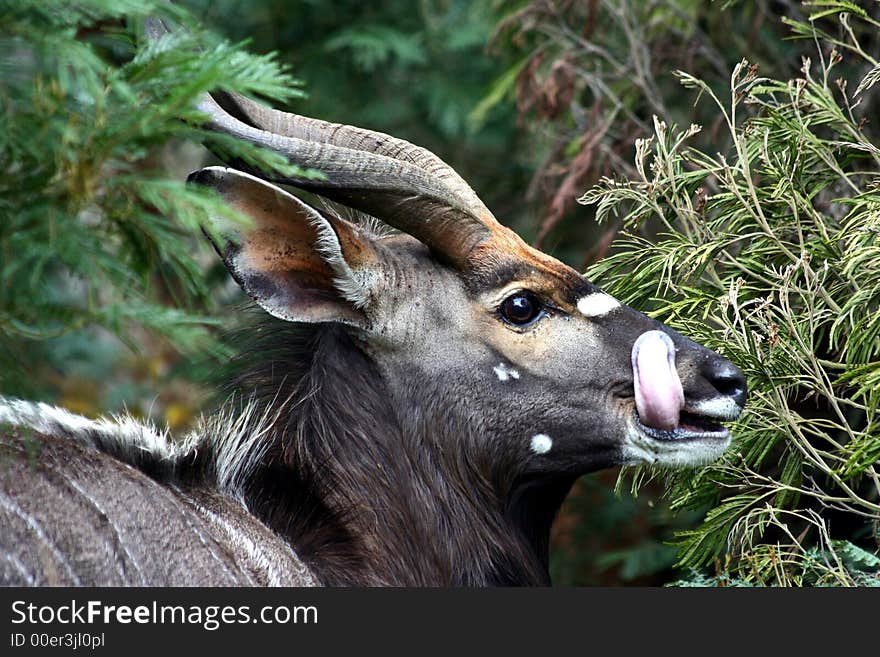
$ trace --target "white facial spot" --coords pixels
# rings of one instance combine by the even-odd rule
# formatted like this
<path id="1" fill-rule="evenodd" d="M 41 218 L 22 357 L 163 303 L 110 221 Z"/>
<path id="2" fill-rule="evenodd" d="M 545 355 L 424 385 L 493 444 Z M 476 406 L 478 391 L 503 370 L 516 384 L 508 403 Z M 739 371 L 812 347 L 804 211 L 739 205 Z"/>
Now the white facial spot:
<path id="1" fill-rule="evenodd" d="M 537 434 L 531 438 L 531 450 L 536 454 L 546 454 L 552 447 L 552 440 L 547 434 Z"/>
<path id="2" fill-rule="evenodd" d="M 600 317 L 620 306 L 620 302 L 611 296 L 604 293 L 595 293 L 581 298 L 577 303 L 577 307 L 580 313 L 587 317 Z"/>
<path id="3" fill-rule="evenodd" d="M 521 374 L 515 369 L 511 368 L 504 363 L 500 363 L 492 369 L 500 381 L 504 382 L 510 379 L 519 379 Z"/>

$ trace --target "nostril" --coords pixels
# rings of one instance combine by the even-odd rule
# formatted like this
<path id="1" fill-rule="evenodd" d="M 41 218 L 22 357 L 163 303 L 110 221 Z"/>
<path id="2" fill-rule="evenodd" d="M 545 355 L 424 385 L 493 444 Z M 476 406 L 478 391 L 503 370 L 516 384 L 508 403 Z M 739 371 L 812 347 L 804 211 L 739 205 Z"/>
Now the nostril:
<path id="1" fill-rule="evenodd" d="M 732 396 L 742 389 L 742 382 L 733 376 L 725 375 L 713 377 L 711 380 L 712 385 L 721 393 L 725 395 Z"/>
<path id="2" fill-rule="evenodd" d="M 744 406 L 747 394 L 747 384 L 744 376 L 741 371 L 728 362 L 724 361 L 713 365 L 708 373 L 706 371 L 706 377 L 713 386 L 720 394 L 730 397 L 740 406 Z"/>
<path id="3" fill-rule="evenodd" d="M 728 393 L 738 406 L 743 407 L 745 406 L 746 396 L 746 389 L 747 388 L 743 387 L 732 388 L 730 393 Z"/>

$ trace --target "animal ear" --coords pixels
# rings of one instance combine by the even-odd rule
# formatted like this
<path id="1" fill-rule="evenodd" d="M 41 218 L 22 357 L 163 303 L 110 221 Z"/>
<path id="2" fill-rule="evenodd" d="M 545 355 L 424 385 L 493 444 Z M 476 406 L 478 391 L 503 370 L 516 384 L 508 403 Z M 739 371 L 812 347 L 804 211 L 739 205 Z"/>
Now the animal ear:
<path id="1" fill-rule="evenodd" d="M 208 235 L 233 277 L 248 295 L 273 316 L 295 322 L 341 322 L 360 327 L 367 326 L 365 311 L 371 297 L 372 284 L 377 278 L 379 261 L 369 239 L 353 223 L 321 213 L 285 190 L 251 175 L 224 167 L 209 167 L 190 174 L 188 181 L 212 188 L 234 209 L 251 220 L 251 226 L 243 226 L 221 216 L 212 216 Z"/>

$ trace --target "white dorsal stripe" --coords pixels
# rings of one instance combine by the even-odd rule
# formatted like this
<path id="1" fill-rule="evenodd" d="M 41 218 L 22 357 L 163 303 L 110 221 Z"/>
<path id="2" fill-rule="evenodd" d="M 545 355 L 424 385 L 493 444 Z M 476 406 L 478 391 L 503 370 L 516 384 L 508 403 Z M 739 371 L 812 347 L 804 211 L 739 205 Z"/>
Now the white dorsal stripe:
<path id="1" fill-rule="evenodd" d="M 607 294 L 599 292 L 581 298 L 577 303 L 577 307 L 580 313 L 587 317 L 598 317 L 603 316 L 621 305 L 619 301 Z"/>

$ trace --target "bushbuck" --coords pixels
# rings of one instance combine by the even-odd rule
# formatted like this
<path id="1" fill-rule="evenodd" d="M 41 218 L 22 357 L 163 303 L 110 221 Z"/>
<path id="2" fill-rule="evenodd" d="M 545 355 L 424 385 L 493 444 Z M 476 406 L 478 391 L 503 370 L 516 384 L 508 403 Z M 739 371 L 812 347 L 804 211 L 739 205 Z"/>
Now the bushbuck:
<path id="1" fill-rule="evenodd" d="M 550 523 L 575 480 L 583 474 L 621 464 L 695 465 L 716 459 L 730 443 L 725 423 L 738 417 L 747 397 L 744 376 L 730 361 L 609 296 L 572 268 L 533 248 L 497 220 L 462 178 L 435 154 L 389 135 L 278 111 L 231 92 L 205 95 L 198 103 L 211 129 L 273 149 L 298 166 L 323 172 L 323 178 L 287 177 L 246 168 L 208 167 L 190 175 L 191 184 L 207 186 L 251 221 L 244 227 L 217 216 L 207 233 L 235 281 L 262 309 L 265 319 L 254 327 L 234 385 L 244 394 L 178 440 L 130 417 L 92 420 L 40 403 L 0 398 L 0 582 L 31 585 L 271 585 L 440 586 L 547 585 Z M 281 186 L 297 187 L 381 221 L 351 221 L 323 204 L 314 208 Z"/>

